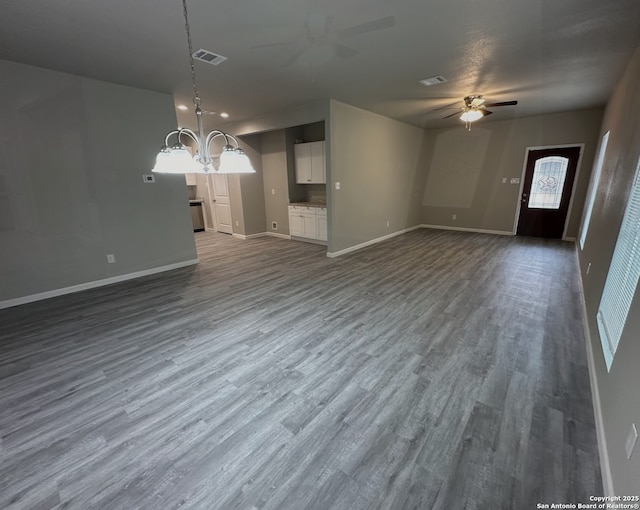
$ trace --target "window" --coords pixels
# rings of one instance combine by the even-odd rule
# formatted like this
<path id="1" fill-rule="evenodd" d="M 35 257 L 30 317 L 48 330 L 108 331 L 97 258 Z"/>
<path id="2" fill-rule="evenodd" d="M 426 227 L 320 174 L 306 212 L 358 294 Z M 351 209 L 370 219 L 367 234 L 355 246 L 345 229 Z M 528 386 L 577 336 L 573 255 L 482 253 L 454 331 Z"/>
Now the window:
<path id="1" fill-rule="evenodd" d="M 637 286 L 640 275 L 640 158 L 639 158 L 635 174 L 634 183 L 631 190 L 610 266 L 597 315 L 597 322 L 606 363 L 609 371 L 619 343 Z"/>
<path id="2" fill-rule="evenodd" d="M 535 164 L 530 195 L 528 203 L 528 208 L 551 209 L 559 209 L 563 191 L 569 159 L 565 157 L 557 156 L 549 156 L 537 160 Z"/>
<path id="3" fill-rule="evenodd" d="M 598 187 L 605 154 L 608 142 L 610 132 L 608 130 L 603 136 L 594 168 L 591 183 L 586 202 L 585 212 L 581 228 L 579 240 L 580 248 L 584 250 L 584 245 L 589 227 L 591 216 L 594 204 L 596 191 Z"/>

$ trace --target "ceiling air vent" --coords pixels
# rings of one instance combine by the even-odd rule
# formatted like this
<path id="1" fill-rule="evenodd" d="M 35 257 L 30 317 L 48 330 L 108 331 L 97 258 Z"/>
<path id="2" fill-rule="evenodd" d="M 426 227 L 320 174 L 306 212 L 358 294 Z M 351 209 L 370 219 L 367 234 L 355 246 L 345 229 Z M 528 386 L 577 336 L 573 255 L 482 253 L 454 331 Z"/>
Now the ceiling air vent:
<path id="1" fill-rule="evenodd" d="M 422 80 L 419 82 L 426 86 L 430 86 L 439 84 L 443 83 L 447 81 L 443 76 L 439 75 L 433 77 Z"/>
<path id="2" fill-rule="evenodd" d="M 214 65 L 218 65 L 228 59 L 225 57 L 203 49 L 199 49 L 193 53 L 193 57 L 198 60 Z"/>

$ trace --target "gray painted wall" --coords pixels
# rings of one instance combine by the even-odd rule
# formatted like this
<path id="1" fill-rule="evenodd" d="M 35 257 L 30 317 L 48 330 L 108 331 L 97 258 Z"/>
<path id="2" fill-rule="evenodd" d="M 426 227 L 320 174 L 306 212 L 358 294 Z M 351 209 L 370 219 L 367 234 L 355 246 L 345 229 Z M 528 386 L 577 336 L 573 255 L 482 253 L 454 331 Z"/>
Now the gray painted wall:
<path id="1" fill-rule="evenodd" d="M 8 300 L 195 259 L 196 255 L 184 177 L 156 175 L 156 184 L 143 184 L 142 174 L 149 173 L 165 134 L 176 126 L 172 96 L 97 81 L 6 61 L 0 61 L 0 131 L 0 301 Z M 105 254 L 115 254 L 116 264 L 108 264 Z"/>
<path id="2" fill-rule="evenodd" d="M 245 142 L 242 147 L 251 161 L 256 173 L 236 175 L 234 181 L 239 182 L 241 194 L 244 224 L 240 233 L 248 235 L 264 233 L 266 228 L 265 203 L 261 155 L 259 149 Z"/>
<path id="3" fill-rule="evenodd" d="M 426 148 L 424 130 L 398 121 L 335 101 L 331 101 L 328 153 L 328 204 L 329 252 L 337 252 L 420 224 L 420 203 L 424 186 L 426 159 Z M 341 190 L 335 190 L 335 182 L 340 182 Z"/>
<path id="4" fill-rule="evenodd" d="M 607 107 L 600 132 L 600 137 L 610 130 L 609 140 L 588 233 L 583 252 L 578 249 L 590 339 L 594 362 L 594 370 L 601 406 L 607 450 L 615 493 L 620 494 L 638 495 L 640 491 L 640 443 L 630 461 L 626 459 L 624 445 L 632 423 L 640 427 L 640 307 L 640 294 L 637 290 L 610 372 L 606 368 L 596 321 L 596 315 L 601 297 L 635 171 L 640 158 L 640 47 L 630 62 Z M 590 262 L 592 266 L 588 275 L 586 271 Z"/>
<path id="5" fill-rule="evenodd" d="M 289 235 L 288 208 L 289 199 L 287 166 L 286 133 L 283 129 L 264 133 L 260 137 L 260 142 L 263 175 L 266 221 L 266 231 Z M 277 230 L 272 228 L 272 222 L 277 222 Z"/>
<path id="6" fill-rule="evenodd" d="M 510 184 L 510 178 L 521 178 L 527 147 L 578 144 L 584 143 L 585 147 L 574 191 L 574 197 L 567 230 L 567 237 L 577 237 L 585 196 L 598 139 L 598 133 L 603 111 L 599 109 L 587 110 L 487 123 L 477 122 L 469 132 L 462 126 L 458 128 L 426 131 L 426 145 L 429 151 L 428 176 L 423 200 L 422 223 L 433 225 L 508 232 L 515 231 L 516 214 L 520 193 L 520 184 Z M 502 183 L 502 178 L 507 178 L 507 184 Z M 455 213 L 457 220 L 451 219 Z"/>

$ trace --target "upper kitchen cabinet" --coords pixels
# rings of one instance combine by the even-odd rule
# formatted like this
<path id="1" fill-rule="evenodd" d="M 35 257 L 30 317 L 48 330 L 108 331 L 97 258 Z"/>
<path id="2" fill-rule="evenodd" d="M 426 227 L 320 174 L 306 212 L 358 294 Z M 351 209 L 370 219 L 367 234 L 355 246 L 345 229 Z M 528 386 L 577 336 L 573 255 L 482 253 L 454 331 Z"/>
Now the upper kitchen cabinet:
<path id="1" fill-rule="evenodd" d="M 326 183 L 325 148 L 325 141 L 316 141 L 318 142 L 300 143 L 294 145 L 296 183 L 301 184 L 322 184 Z"/>

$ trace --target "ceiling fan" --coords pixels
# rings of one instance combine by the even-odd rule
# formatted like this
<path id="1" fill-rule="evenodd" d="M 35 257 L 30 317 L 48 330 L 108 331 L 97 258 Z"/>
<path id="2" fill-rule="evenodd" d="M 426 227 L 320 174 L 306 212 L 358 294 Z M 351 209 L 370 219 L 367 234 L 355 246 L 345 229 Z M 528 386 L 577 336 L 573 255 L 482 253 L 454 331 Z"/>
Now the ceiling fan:
<path id="1" fill-rule="evenodd" d="M 474 122 L 484 117 L 493 113 L 485 108 L 490 107 L 510 106 L 519 104 L 517 100 L 490 103 L 486 103 L 482 95 L 471 95 L 464 98 L 464 107 L 460 107 L 458 111 L 442 118 L 445 119 L 458 115 L 466 123 L 468 128 L 471 122 Z"/>
<path id="2" fill-rule="evenodd" d="M 252 49 L 274 47 L 299 46 L 296 52 L 281 65 L 285 67 L 298 63 L 311 67 L 316 67 L 324 64 L 338 57 L 346 60 L 356 55 L 358 51 L 344 44 L 339 40 L 362 34 L 395 26 L 395 17 L 387 16 L 342 29 L 337 30 L 333 28 L 334 17 L 325 14 L 311 13 L 304 25 L 304 33 L 293 40 L 251 46 Z"/>

